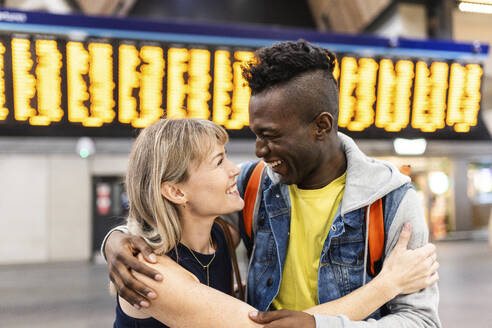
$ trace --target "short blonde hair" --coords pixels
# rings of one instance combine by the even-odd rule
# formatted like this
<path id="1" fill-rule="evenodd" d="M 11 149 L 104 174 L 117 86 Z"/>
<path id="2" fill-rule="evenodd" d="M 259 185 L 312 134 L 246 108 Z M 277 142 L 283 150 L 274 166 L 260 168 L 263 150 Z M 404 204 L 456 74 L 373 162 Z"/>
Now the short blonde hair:
<path id="1" fill-rule="evenodd" d="M 200 164 L 212 151 L 217 142 L 224 145 L 228 142 L 228 135 L 222 127 L 210 121 L 199 119 L 161 119 L 141 131 L 133 146 L 130 156 L 126 180 L 126 185 L 129 201 L 129 213 L 127 225 L 131 233 L 140 236 L 153 248 L 155 253 L 160 254 L 166 253 L 174 248 L 181 238 L 181 228 L 177 205 L 162 196 L 161 191 L 161 182 L 183 183 L 189 178 L 189 166 L 193 163 Z"/>

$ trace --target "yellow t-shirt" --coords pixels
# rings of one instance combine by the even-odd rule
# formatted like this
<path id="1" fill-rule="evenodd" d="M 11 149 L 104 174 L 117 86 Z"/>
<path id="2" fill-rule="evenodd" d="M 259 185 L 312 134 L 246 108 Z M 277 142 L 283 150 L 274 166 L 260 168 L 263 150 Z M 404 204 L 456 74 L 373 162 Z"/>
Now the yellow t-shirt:
<path id="1" fill-rule="evenodd" d="M 291 220 L 289 242 L 279 292 L 272 304 L 275 309 L 304 310 L 318 304 L 317 285 L 319 264 L 323 245 L 342 199 L 345 187 L 346 173 L 342 175 L 321 189 L 309 190 L 300 189 L 295 185 L 290 185 L 289 190 L 291 202 Z"/>

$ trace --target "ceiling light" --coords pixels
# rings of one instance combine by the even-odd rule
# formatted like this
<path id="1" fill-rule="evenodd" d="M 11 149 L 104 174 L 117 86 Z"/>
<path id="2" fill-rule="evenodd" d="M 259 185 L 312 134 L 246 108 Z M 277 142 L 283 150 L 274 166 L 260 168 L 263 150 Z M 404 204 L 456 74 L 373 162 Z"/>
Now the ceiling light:
<path id="1" fill-rule="evenodd" d="M 420 155 L 424 153 L 426 148 L 427 143 L 425 139 L 412 139 L 396 138 L 393 143 L 395 152 L 400 155 Z"/>
<path id="2" fill-rule="evenodd" d="M 436 171 L 434 172 L 430 172 L 428 176 L 429 189 L 435 194 L 439 195 L 444 193 L 449 190 L 450 184 L 448 176 L 443 172 L 441 171 Z"/>
<path id="3" fill-rule="evenodd" d="M 466 12 L 481 13 L 488 14 L 492 14 L 492 1 L 483 1 L 479 2 L 461 2 L 459 3 L 459 7 L 460 11 Z"/>
<path id="4" fill-rule="evenodd" d="M 81 158 L 86 158 L 94 154 L 96 150 L 94 141 L 90 138 L 86 137 L 82 137 L 77 140 L 76 149 L 77 153 L 79 154 Z"/>

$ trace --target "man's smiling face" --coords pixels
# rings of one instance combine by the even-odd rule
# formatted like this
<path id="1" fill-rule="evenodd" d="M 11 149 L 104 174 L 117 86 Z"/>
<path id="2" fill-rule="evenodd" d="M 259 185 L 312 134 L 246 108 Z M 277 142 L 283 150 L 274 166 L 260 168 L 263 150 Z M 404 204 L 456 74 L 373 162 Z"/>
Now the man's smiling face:
<path id="1" fill-rule="evenodd" d="M 271 167 L 273 171 L 279 174 L 283 183 L 300 185 L 312 175 L 320 161 L 321 156 L 319 146 L 315 139 L 313 123 L 305 119 L 303 102 L 296 97 L 292 97 L 289 91 L 290 86 L 289 84 L 264 91 L 251 97 L 249 108 L 250 120 L 250 127 L 256 136 L 255 152 L 257 157 L 261 158 Z"/>

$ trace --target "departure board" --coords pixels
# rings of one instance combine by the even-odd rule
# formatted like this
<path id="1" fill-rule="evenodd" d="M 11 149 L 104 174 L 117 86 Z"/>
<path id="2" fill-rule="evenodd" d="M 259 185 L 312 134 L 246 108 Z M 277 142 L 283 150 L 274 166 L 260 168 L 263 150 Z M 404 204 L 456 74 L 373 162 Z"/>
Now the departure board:
<path id="1" fill-rule="evenodd" d="M 227 38 L 211 33 L 179 34 L 183 25 L 161 26 L 161 31 L 130 33 L 125 38 L 125 33 L 135 22 L 130 20 L 93 18 L 78 28 L 86 33 L 82 37 L 64 25 L 28 24 L 29 19 L 47 19 L 58 15 L 24 13 L 26 22 L 1 22 L 7 15 L 0 13 L 0 135 L 23 136 L 88 136 L 133 137 L 143 128 L 162 117 L 175 118 L 193 117 L 212 120 L 226 128 L 233 137 L 252 137 L 248 127 L 248 109 L 250 90 L 242 76 L 242 66 L 254 58 L 254 50 L 275 40 L 248 37 L 245 30 L 241 35 Z M 339 128 L 355 138 L 390 138 L 394 137 L 440 139 L 489 139 L 490 135 L 481 118 L 481 94 L 484 70 L 481 63 L 489 48 L 483 46 L 481 57 L 468 50 L 462 52 L 463 56 L 439 56 L 439 50 L 430 53 L 401 49 L 397 52 L 379 45 L 382 39 L 374 39 L 375 45 L 360 45 L 360 39 L 356 41 L 352 52 L 348 41 L 341 47 L 330 41 L 327 47 L 337 51 L 337 61 L 334 74 L 339 86 Z M 314 42 L 325 45 L 317 34 Z M 93 24 L 105 27 L 94 32 Z M 77 16 L 76 22 L 89 19 Z M 115 30 L 116 23 L 124 26 Z M 291 31 L 285 31 L 285 40 Z M 367 53 L 370 48 L 379 50 Z M 298 39 L 295 32 L 291 39 Z"/>

